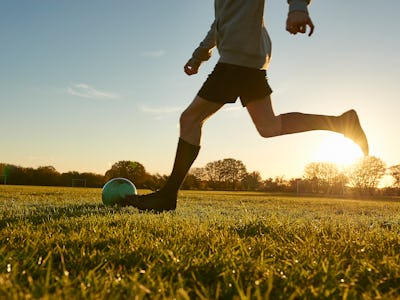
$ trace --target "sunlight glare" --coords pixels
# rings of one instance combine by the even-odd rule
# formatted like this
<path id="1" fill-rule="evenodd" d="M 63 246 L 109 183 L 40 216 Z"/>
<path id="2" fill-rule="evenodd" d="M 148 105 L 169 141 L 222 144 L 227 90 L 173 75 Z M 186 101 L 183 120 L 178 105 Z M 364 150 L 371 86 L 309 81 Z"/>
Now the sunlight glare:
<path id="1" fill-rule="evenodd" d="M 320 146 L 316 149 L 315 156 L 315 161 L 327 162 L 331 162 L 336 164 L 341 167 L 345 167 L 353 163 L 364 155 L 361 150 L 354 142 L 347 138 L 343 136 L 338 134 L 334 134 L 327 137 L 321 142 Z"/>

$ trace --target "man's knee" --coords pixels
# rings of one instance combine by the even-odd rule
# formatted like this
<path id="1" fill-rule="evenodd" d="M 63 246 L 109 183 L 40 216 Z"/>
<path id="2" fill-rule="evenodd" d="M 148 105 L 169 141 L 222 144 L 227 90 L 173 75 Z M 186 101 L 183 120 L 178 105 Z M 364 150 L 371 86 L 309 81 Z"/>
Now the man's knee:
<path id="1" fill-rule="evenodd" d="M 180 125 L 181 128 L 187 126 L 185 125 L 190 123 L 190 117 L 186 110 L 181 113 L 179 121 Z"/>
<path id="2" fill-rule="evenodd" d="M 179 120 L 180 126 L 180 128 L 185 128 L 196 127 L 200 125 L 198 121 L 196 121 L 196 116 L 193 115 L 190 110 L 186 110 L 182 112 L 182 113 Z"/>
<path id="3" fill-rule="evenodd" d="M 265 127 L 259 128 L 257 126 L 257 130 L 261 137 L 266 138 L 273 137 L 279 135 L 277 131 L 270 128 L 263 128 Z"/>
<path id="4" fill-rule="evenodd" d="M 279 116 L 275 117 L 267 122 L 263 122 L 260 124 L 255 124 L 257 130 L 261 137 L 266 138 L 277 136 L 281 135 L 281 121 Z"/>

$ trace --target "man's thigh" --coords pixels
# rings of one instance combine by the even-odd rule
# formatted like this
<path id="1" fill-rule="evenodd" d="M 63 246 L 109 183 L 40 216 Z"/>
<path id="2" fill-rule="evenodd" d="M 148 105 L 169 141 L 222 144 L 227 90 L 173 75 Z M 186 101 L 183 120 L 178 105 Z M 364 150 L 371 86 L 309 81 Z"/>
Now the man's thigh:
<path id="1" fill-rule="evenodd" d="M 199 96 L 196 96 L 194 100 L 191 103 L 185 110 L 182 115 L 184 118 L 188 118 L 192 120 L 192 122 L 202 122 L 204 121 L 220 109 L 224 104 L 213 102 L 205 99 Z"/>

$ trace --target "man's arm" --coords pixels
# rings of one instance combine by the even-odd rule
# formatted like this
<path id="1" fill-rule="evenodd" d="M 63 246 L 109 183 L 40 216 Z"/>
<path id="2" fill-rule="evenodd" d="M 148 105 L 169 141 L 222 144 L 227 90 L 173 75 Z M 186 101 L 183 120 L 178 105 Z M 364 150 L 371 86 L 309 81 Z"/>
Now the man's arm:
<path id="1" fill-rule="evenodd" d="M 212 54 L 212 48 L 216 47 L 215 29 L 216 31 L 215 24 L 216 22 L 214 21 L 211 26 L 211 27 L 206 36 L 200 44 L 198 48 L 196 48 L 191 57 L 184 67 L 184 70 L 187 75 L 192 75 L 197 73 L 200 66 L 202 62 L 206 61 L 210 58 Z"/>
<path id="2" fill-rule="evenodd" d="M 309 16 L 307 7 L 311 0 L 288 0 L 289 6 L 289 11 L 287 20 L 286 25 L 286 30 L 292 34 L 302 33 L 306 33 L 308 25 L 310 27 L 310 31 L 308 35 L 311 36 L 314 30 L 314 24 Z"/>

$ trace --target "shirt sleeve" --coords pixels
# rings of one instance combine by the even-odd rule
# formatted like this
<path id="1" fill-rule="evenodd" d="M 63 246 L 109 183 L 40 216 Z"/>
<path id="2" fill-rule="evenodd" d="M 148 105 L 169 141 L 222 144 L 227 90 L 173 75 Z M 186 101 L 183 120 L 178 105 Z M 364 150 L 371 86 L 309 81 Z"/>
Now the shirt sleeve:
<path id="1" fill-rule="evenodd" d="M 311 0 L 288 0 L 289 8 L 289 13 L 295 11 L 301 11 L 308 12 L 308 11 L 307 7 L 309 3 L 310 5 Z"/>
<path id="2" fill-rule="evenodd" d="M 202 62 L 206 61 L 210 58 L 212 54 L 212 50 L 216 45 L 216 21 L 214 21 L 211 26 L 206 36 L 195 50 L 192 55 L 192 57 L 190 60 L 190 64 L 193 66 L 199 67 Z"/>

